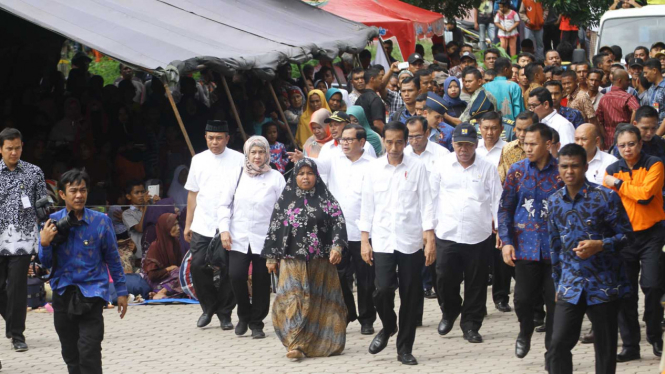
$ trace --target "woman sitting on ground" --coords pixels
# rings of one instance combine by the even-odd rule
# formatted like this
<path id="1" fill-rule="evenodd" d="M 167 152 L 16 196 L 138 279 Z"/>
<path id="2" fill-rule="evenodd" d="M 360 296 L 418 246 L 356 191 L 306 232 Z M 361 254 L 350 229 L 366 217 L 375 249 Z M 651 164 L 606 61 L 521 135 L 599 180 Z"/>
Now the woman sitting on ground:
<path id="1" fill-rule="evenodd" d="M 180 233 L 180 229 L 176 215 L 171 213 L 161 214 L 158 220 L 156 228 L 157 239 L 151 244 L 145 257 L 142 263 L 142 274 L 152 289 L 152 299 L 175 298 L 184 296 L 179 280 L 179 268 L 182 261 L 179 239 Z"/>

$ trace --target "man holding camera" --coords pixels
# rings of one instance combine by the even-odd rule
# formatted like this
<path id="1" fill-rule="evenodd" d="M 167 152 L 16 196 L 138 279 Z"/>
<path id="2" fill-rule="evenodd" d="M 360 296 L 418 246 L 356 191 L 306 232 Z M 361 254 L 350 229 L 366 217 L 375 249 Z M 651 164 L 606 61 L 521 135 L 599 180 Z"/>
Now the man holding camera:
<path id="1" fill-rule="evenodd" d="M 36 166 L 20 160 L 23 145 L 21 132 L 12 128 L 8 128 L 0 132 L 0 143 L 2 158 L 0 162 L 0 211 L 4 212 L 0 216 L 0 312 L 6 323 L 6 337 L 12 339 L 12 348 L 19 353 L 28 350 L 24 335 L 27 306 L 27 275 L 31 257 L 37 253 L 38 228 L 35 207 L 36 201 L 47 195 L 45 180 L 42 171 Z"/>
<path id="2" fill-rule="evenodd" d="M 127 295 L 126 280 L 117 248 L 116 238 L 111 219 L 102 213 L 85 208 L 90 182 L 89 176 L 84 170 L 72 169 L 62 175 L 58 185 L 59 195 L 65 203 L 65 208 L 51 215 L 40 233 L 39 258 L 44 268 L 51 268 L 51 285 L 53 292 L 54 325 L 60 339 L 63 359 L 67 365 L 69 373 L 102 373 L 101 344 L 104 335 L 103 310 L 111 298 L 109 292 L 109 272 L 113 280 L 118 297 L 117 302 L 121 319 L 127 311 Z"/>

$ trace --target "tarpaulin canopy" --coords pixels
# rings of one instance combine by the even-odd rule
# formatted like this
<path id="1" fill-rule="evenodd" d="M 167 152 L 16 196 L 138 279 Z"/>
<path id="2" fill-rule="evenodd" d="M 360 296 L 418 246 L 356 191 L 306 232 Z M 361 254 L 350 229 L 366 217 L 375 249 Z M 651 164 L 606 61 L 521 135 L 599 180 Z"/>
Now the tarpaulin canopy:
<path id="1" fill-rule="evenodd" d="M 393 37 L 397 38 L 404 60 L 415 50 L 416 39 L 430 37 L 434 35 L 443 35 L 444 29 L 444 20 L 441 14 L 433 12 L 396 0 L 328 0 L 320 5 L 321 8 L 342 17 L 362 23 L 366 25 L 378 27 L 381 38 L 386 39 Z"/>
<path id="2" fill-rule="evenodd" d="M 263 78 L 271 78 L 279 65 L 288 62 L 302 63 L 312 58 L 334 58 L 341 52 L 356 53 L 364 48 L 369 40 L 378 36 L 378 30 L 337 16 L 308 5 L 297 0 L 33 0 L 0 0 L 0 8 L 32 23 L 90 47 L 130 65 L 159 72 L 171 65 L 181 73 L 192 71 L 203 64 L 228 76 L 239 70 L 253 70 Z"/>

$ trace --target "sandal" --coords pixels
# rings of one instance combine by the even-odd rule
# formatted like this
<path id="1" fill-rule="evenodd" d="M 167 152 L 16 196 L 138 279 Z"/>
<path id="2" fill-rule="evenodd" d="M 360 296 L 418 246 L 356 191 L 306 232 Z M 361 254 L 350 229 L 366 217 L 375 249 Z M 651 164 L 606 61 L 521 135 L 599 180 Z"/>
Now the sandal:
<path id="1" fill-rule="evenodd" d="M 297 349 L 296 349 L 288 352 L 287 351 L 286 357 L 294 361 L 298 361 L 304 358 L 305 356 L 303 352 Z"/>

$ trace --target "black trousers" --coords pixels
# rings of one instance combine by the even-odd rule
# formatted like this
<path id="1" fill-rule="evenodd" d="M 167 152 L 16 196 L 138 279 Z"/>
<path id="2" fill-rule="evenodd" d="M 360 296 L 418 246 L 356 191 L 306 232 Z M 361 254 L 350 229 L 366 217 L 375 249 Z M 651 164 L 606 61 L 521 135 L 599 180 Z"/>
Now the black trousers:
<path id="1" fill-rule="evenodd" d="M 86 298 L 93 303 L 90 311 L 81 315 L 68 315 L 69 302 L 76 292 L 76 286 L 69 286 L 62 295 L 53 292 L 54 325 L 61 344 L 61 352 L 68 369 L 69 374 L 79 374 L 102 373 L 102 364 L 101 345 L 104 335 L 103 310 L 107 302 L 100 298 Z"/>
<path id="2" fill-rule="evenodd" d="M 374 252 L 375 279 L 376 289 L 374 293 L 374 301 L 378 315 L 382 322 L 383 328 L 386 333 L 392 334 L 399 328 L 397 339 L 397 354 L 411 353 L 416 334 L 417 312 L 417 301 L 423 298 L 421 272 L 425 259 L 423 250 L 411 254 L 407 254 L 396 251 L 392 253 L 380 253 Z M 399 324 L 394 308 L 395 290 L 399 288 L 400 299 Z"/>
<path id="3" fill-rule="evenodd" d="M 577 48 L 578 31 L 563 31 L 562 33 L 562 37 L 561 42 L 566 42 L 570 43 L 573 47 L 573 48 Z"/>
<path id="4" fill-rule="evenodd" d="M 250 329 L 263 329 L 264 325 L 263 320 L 268 315 L 270 303 L 270 275 L 267 270 L 266 264 L 266 260 L 258 254 L 253 254 L 250 247 L 247 254 L 235 251 L 229 251 L 229 276 L 232 288 L 237 304 L 237 313 L 239 321 L 247 323 Z M 248 274 L 250 263 L 252 264 L 252 298 L 250 303 L 248 285 Z"/>
<path id="5" fill-rule="evenodd" d="M 228 273 L 228 251 L 224 251 L 226 254 L 226 266 L 223 266 L 220 276 L 221 277 L 219 287 L 215 286 L 213 270 L 207 266 L 205 259 L 207 248 L 212 238 L 203 236 L 193 232 L 190 244 L 190 250 L 192 254 L 191 271 L 193 284 L 201 307 L 204 313 L 211 314 L 217 314 L 219 318 L 224 317 L 230 318 L 236 303 L 230 283 Z"/>
<path id="6" fill-rule="evenodd" d="M 493 268 L 492 287 L 492 296 L 495 304 L 503 302 L 508 303 L 510 299 L 510 288 L 511 280 L 514 276 L 514 268 L 504 263 L 501 249 L 497 249 L 495 246 L 496 240 L 496 234 L 492 234 L 492 242 L 489 248 L 490 253 L 488 258 L 491 259 Z"/>
<path id="7" fill-rule="evenodd" d="M 561 300 L 556 303 L 556 311 L 554 319 L 553 333 L 550 347 L 547 352 L 546 358 L 549 363 L 550 374 L 573 374 L 573 357 L 571 351 L 577 345 L 585 312 L 592 322 L 594 335 L 595 363 L 595 373 L 612 374 L 616 372 L 616 360 L 618 320 L 617 322 L 620 300 L 593 305 L 586 305 L 586 295 L 582 294 L 577 305 Z"/>
<path id="8" fill-rule="evenodd" d="M 429 266 L 423 266 L 421 274 L 423 281 L 423 291 L 429 289 L 433 289 L 439 299 L 438 293 L 437 284 L 436 277 L 437 279 L 436 270 L 436 261 Z M 423 297 L 418 300 L 417 321 L 419 325 L 422 325 L 422 321 L 424 312 L 424 292 Z M 425 279 L 429 279 L 426 283 Z"/>
<path id="9" fill-rule="evenodd" d="M 660 305 L 660 299 L 663 294 L 663 280 L 665 276 L 661 271 L 663 258 L 662 252 L 664 233 L 659 230 L 664 230 L 660 225 L 656 225 L 649 229 L 635 232 L 631 243 L 620 252 L 625 262 L 628 277 L 631 284 L 632 291 L 629 297 L 623 300 L 619 314 L 619 329 L 624 348 L 639 351 L 639 345 L 641 338 L 640 327 L 638 319 L 638 283 L 645 295 L 644 306 L 644 319 L 646 326 L 647 341 L 652 344 L 662 340 L 660 323 L 663 318 L 663 309 Z"/>
<path id="10" fill-rule="evenodd" d="M 27 294 L 28 290 L 27 281 L 27 275 L 31 257 L 30 255 L 23 255 L 21 256 L 0 256 L 0 312 L 6 323 L 6 336 L 18 341 L 25 342 L 24 332 L 27 309 Z"/>
<path id="11" fill-rule="evenodd" d="M 519 260 L 515 262 L 515 280 L 514 305 L 520 326 L 520 335 L 524 337 L 531 337 L 534 331 L 534 306 L 538 303 L 540 299 L 544 298 L 547 316 L 546 319 L 545 348 L 549 350 L 552 333 L 552 330 L 555 306 L 555 291 L 552 276 L 551 263 L 548 261 L 533 261 Z"/>
<path id="12" fill-rule="evenodd" d="M 543 28 L 543 32 L 544 50 L 546 51 L 550 49 L 556 49 L 560 42 L 561 32 L 558 25 L 545 25 Z"/>
<path id="13" fill-rule="evenodd" d="M 374 305 L 373 295 L 375 288 L 375 275 L 374 268 L 363 261 L 361 254 L 361 242 L 357 241 L 349 241 L 347 249 L 343 251 L 342 260 L 337 266 L 338 273 L 345 303 L 348 311 L 347 320 L 349 322 L 357 320 L 363 325 L 372 325 L 375 321 L 377 317 L 376 309 Z M 357 283 L 358 311 L 356 313 L 356 306 L 351 286 L 353 286 L 347 280 L 349 275 L 355 268 Z"/>
<path id="14" fill-rule="evenodd" d="M 473 330 L 477 332 L 481 327 L 483 321 L 487 296 L 488 260 L 488 246 L 492 246 L 491 235 L 486 240 L 476 244 L 462 244 L 447 240 L 436 238 L 437 256 L 436 266 L 437 270 L 437 287 L 439 300 L 444 320 L 453 321 L 461 314 L 460 326 L 463 331 Z M 460 287 L 464 280 L 464 300 L 460 295 Z"/>

